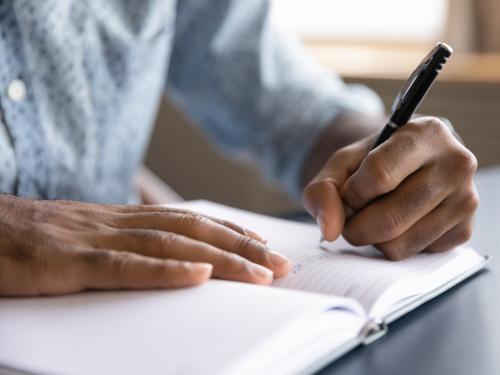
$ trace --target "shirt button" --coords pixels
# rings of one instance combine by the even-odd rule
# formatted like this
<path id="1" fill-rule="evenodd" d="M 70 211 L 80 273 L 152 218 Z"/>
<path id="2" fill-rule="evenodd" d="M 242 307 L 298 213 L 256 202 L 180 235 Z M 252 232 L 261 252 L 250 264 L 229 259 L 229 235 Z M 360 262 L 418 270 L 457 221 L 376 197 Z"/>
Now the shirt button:
<path id="1" fill-rule="evenodd" d="M 23 100 L 26 96 L 26 86 L 24 82 L 22 80 L 18 79 L 14 79 L 14 80 L 10 82 L 7 88 L 7 94 L 10 99 L 15 102 L 19 102 Z"/>

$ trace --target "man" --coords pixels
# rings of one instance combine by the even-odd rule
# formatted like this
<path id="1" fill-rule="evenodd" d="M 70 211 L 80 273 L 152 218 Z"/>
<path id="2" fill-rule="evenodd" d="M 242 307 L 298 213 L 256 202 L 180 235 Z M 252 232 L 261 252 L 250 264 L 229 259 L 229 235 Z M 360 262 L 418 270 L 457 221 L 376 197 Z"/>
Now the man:
<path id="1" fill-rule="evenodd" d="M 164 91 L 226 151 L 250 155 L 297 198 L 305 185 L 303 198 L 306 209 L 315 217 L 326 240 L 334 240 L 342 233 L 353 245 L 374 244 L 390 259 L 397 260 L 422 251 L 444 251 L 470 238 L 472 215 L 479 201 L 472 180 L 477 161 L 442 122 L 432 117 L 420 118 L 400 129 L 384 144 L 369 153 L 375 134 L 384 123 L 380 101 L 365 87 L 347 85 L 318 67 L 294 40 L 277 30 L 269 21 L 269 3 L 264 0 L 101 1 L 13 0 L 0 3 L 0 73 L 2 120 L 0 131 L 0 186 L 3 193 L 0 197 L 0 295 L 43 295 L 75 292 L 90 288 L 164 288 L 196 285 L 212 277 L 266 284 L 290 271 L 290 260 L 269 250 L 261 236 L 233 223 L 181 210 L 139 205 L 132 181 L 141 161 L 158 103 Z"/>

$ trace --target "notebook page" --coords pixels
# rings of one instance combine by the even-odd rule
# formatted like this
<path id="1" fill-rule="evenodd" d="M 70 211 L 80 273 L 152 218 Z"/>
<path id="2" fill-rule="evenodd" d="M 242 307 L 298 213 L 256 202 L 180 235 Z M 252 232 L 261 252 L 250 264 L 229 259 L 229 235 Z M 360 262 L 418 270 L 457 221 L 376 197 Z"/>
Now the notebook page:
<path id="1" fill-rule="evenodd" d="M 179 206 L 230 220 L 256 231 L 267 238 L 269 247 L 290 257 L 294 264 L 292 272 L 285 277 L 274 281 L 273 285 L 277 287 L 354 298 L 369 312 L 374 306 L 376 302 L 390 287 L 407 280 L 407 290 L 403 290 L 398 298 L 408 297 L 421 292 L 420 284 L 432 289 L 433 285 L 421 281 L 413 282 L 416 277 L 421 278 L 434 272 L 439 271 L 444 279 L 450 279 L 484 259 L 471 249 L 459 248 L 452 251 L 436 254 L 421 254 L 399 262 L 388 261 L 373 246 L 353 247 L 342 238 L 332 243 L 324 243 L 324 248 L 319 248 L 320 232 L 316 225 L 293 222 L 256 214 L 206 201 L 183 202 Z M 449 263 L 450 267 L 443 267 Z"/>
<path id="2" fill-rule="evenodd" d="M 314 254 L 303 255 L 294 259 L 294 266 L 291 273 L 285 277 L 275 281 L 274 285 L 278 287 L 353 298 L 359 302 L 370 315 L 383 316 L 393 305 L 402 299 L 425 293 L 434 289 L 466 271 L 476 264 L 483 262 L 483 258 L 470 248 L 457 248 L 451 251 L 437 254 L 429 254 L 425 253 L 397 262 L 388 261 L 374 248 L 370 246 L 354 248 L 342 238 L 333 243 L 328 243 L 323 250 L 319 250 Z"/>
<path id="3" fill-rule="evenodd" d="M 260 351 L 268 356 L 253 356 L 252 361 L 265 368 L 274 357 L 284 356 L 294 347 L 287 347 L 287 342 L 275 341 L 281 337 L 293 336 L 294 340 L 286 340 L 291 344 L 318 339 L 327 332 L 331 335 L 338 332 L 332 339 L 332 347 L 356 336 L 365 319 L 362 309 L 348 301 L 329 297 L 268 288 L 241 283 L 213 280 L 199 287 L 168 291 L 96 292 L 57 297 L 0 299 L 0 373 L 2 365 L 34 373 L 79 375 L 88 374 L 141 374 L 146 369 L 149 374 L 204 374 L 221 373 L 229 366 L 247 357 L 248 351 L 255 351 L 269 341 L 278 344 Z M 326 314 L 332 318 L 326 321 L 323 331 L 312 326 L 319 314 Z"/>

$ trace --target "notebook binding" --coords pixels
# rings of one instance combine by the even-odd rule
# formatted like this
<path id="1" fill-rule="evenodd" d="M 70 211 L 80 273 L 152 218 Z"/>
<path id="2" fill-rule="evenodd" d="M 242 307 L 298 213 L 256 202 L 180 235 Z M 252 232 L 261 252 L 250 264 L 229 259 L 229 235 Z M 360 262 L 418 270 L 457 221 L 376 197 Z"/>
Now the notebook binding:
<path id="1" fill-rule="evenodd" d="M 368 320 L 361 330 L 359 335 L 363 345 L 368 345 L 372 343 L 380 338 L 386 334 L 388 329 L 387 324 L 381 319 L 372 318 Z"/>

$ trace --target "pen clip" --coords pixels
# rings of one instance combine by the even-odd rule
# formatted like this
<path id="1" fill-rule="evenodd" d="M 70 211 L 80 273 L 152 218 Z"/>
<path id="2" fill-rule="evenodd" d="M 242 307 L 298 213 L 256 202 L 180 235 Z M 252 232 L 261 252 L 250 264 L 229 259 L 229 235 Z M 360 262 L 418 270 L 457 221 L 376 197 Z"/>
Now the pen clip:
<path id="1" fill-rule="evenodd" d="M 438 46 L 434 47 L 422 60 L 417 67 L 412 73 L 401 89 L 392 105 L 391 109 L 394 113 L 396 110 L 405 99 L 407 94 L 410 90 L 415 81 L 417 81 L 418 77 L 427 69 L 429 63 L 433 57 L 434 53 L 438 50 Z"/>

